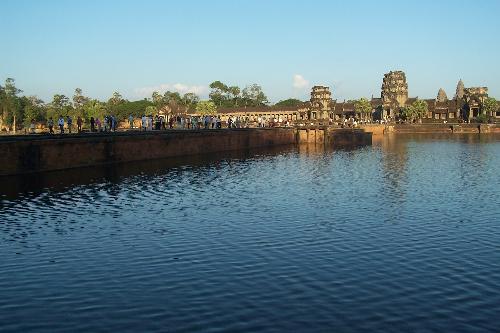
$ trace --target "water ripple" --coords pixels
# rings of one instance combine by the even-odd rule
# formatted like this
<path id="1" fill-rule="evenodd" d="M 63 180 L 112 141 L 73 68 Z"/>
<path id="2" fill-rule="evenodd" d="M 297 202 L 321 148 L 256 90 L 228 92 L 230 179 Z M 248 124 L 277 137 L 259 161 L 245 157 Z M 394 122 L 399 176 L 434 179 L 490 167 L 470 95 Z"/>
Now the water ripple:
<path id="1" fill-rule="evenodd" d="M 378 331 L 385 332 L 489 332 L 498 330 L 497 317 L 500 310 L 500 205 L 498 169 L 500 162 L 500 140 L 464 136 L 442 137 L 408 136 L 383 139 L 372 147 L 342 151 L 323 150 L 318 147 L 296 147 L 270 152 L 200 158 L 193 162 L 185 161 L 119 166 L 112 170 L 89 170 L 90 176 L 79 184 L 70 172 L 63 176 L 71 181 L 63 186 L 42 181 L 43 187 L 0 197 L 0 331 L 64 332 L 68 331 L 277 332 L 289 331 L 340 332 Z"/>

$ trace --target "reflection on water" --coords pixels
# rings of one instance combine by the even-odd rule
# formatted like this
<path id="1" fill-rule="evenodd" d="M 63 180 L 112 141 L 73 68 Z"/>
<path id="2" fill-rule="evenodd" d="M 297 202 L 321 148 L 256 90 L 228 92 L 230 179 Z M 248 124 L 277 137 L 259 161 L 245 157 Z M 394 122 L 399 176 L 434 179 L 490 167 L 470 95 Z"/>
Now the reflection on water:
<path id="1" fill-rule="evenodd" d="M 500 205 L 498 168 L 500 160 L 500 137 L 491 135 L 424 135 L 375 136 L 371 147 L 336 151 L 317 145 L 281 148 L 125 164 L 1 179 L 0 220 L 0 331 L 184 331 L 188 332 L 233 331 L 442 331 L 465 332 L 495 331 L 500 310 Z"/>

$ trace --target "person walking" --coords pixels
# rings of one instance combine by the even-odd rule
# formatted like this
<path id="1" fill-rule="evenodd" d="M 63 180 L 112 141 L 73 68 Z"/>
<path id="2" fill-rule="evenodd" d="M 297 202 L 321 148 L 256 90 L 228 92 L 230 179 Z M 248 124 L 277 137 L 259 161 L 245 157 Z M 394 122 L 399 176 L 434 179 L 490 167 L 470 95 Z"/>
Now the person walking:
<path id="1" fill-rule="evenodd" d="M 141 119 L 142 130 L 145 131 L 146 131 L 147 125 L 147 120 L 145 115 L 143 115 Z"/>
<path id="2" fill-rule="evenodd" d="M 130 129 L 131 129 L 135 128 L 133 127 L 134 119 L 132 115 L 129 115 L 129 119 L 128 117 Z"/>
<path id="3" fill-rule="evenodd" d="M 49 130 L 49 134 L 54 134 L 53 128 L 54 124 L 53 118 L 51 117 L 50 117 L 47 123 Z"/>
<path id="4" fill-rule="evenodd" d="M 81 133 L 82 131 L 82 127 L 83 121 L 81 117 L 79 116 L 78 115 L 77 121 L 77 125 L 78 133 Z"/>
<path id="5" fill-rule="evenodd" d="M 64 132 L 64 119 L 61 114 L 58 120 L 58 124 L 60 131 L 61 136 Z"/>
<path id="6" fill-rule="evenodd" d="M 72 119 L 69 114 L 67 117 L 67 123 L 68 131 L 71 135 L 72 125 Z"/>
<path id="7" fill-rule="evenodd" d="M 98 119 L 100 118 L 96 118 L 95 123 L 97 127 L 98 132 L 101 132 L 102 128 L 102 124 L 100 120 Z"/>
<path id="8" fill-rule="evenodd" d="M 91 117 L 90 120 L 91 132 L 95 132 L 95 122 L 94 117 Z"/>

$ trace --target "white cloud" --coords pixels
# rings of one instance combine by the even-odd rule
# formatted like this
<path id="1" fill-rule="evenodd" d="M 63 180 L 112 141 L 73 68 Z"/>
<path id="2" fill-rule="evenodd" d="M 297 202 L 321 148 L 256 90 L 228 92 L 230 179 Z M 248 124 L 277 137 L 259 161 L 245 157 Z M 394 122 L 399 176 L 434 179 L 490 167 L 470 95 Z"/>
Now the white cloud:
<path id="1" fill-rule="evenodd" d="M 298 74 L 295 74 L 293 77 L 293 87 L 299 89 L 303 89 L 309 86 L 309 81 L 305 79 L 302 75 Z"/>
<path id="2" fill-rule="evenodd" d="M 155 86 L 150 86 L 138 88 L 134 90 L 136 96 L 144 98 L 145 97 L 150 97 L 155 90 L 162 94 L 168 91 L 172 91 L 179 92 L 181 95 L 187 93 L 194 93 L 200 96 L 205 96 L 208 92 L 208 87 L 199 85 L 188 85 L 180 83 L 173 84 L 162 84 Z"/>

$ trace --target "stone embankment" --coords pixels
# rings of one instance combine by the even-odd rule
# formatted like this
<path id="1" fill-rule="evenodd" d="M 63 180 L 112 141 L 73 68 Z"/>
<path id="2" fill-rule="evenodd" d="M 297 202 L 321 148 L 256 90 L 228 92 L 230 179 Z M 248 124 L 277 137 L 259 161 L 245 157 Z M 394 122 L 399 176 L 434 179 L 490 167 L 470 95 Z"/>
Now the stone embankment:
<path id="1" fill-rule="evenodd" d="M 362 130 L 317 128 L 311 129 L 276 128 L 253 129 L 193 130 L 182 130 L 150 132 L 128 132 L 63 135 L 40 135 L 8 136 L 0 137 L 0 175 L 8 175 L 57 170 L 106 164 L 175 157 L 219 152 L 304 143 L 328 144 L 334 146 L 345 146 L 371 144 L 371 134 Z"/>
<path id="2" fill-rule="evenodd" d="M 500 127 L 495 124 L 397 124 L 395 125 L 388 125 L 384 128 L 385 133 L 500 133 Z"/>

